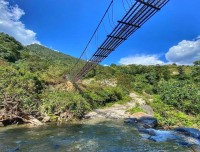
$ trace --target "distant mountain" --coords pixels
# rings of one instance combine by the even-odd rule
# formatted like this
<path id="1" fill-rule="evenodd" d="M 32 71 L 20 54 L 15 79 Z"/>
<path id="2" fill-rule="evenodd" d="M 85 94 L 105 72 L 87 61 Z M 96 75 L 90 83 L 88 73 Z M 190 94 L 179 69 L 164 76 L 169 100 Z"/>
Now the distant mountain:
<path id="1" fill-rule="evenodd" d="M 48 48 L 41 45 L 36 44 L 32 44 L 27 46 L 23 46 L 20 42 L 17 41 L 12 37 L 4 33 L 0 33 L 0 58 L 2 58 L 9 62 L 14 62 L 20 59 L 23 59 L 27 57 L 27 53 L 26 56 L 24 56 L 24 52 L 28 52 L 30 58 L 32 58 L 34 56 L 39 58 L 42 60 L 47 60 L 55 63 L 59 61 L 59 62 L 64 64 L 65 65 L 71 65 L 76 63 L 77 62 L 77 58 L 58 52 Z"/>
<path id="2" fill-rule="evenodd" d="M 71 63 L 78 61 L 76 60 L 78 59 L 71 56 L 55 51 L 44 46 L 42 46 L 38 44 L 32 44 L 25 47 L 30 51 L 30 55 L 37 55 L 41 57 L 42 59 L 55 60 L 62 60 L 69 61 Z"/>

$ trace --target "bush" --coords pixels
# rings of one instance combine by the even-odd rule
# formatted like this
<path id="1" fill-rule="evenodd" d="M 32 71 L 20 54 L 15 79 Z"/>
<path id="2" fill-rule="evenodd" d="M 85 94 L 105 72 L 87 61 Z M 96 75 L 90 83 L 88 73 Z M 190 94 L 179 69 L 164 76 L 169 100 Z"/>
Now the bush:
<path id="1" fill-rule="evenodd" d="M 109 103 L 113 103 L 119 101 L 124 101 L 124 103 L 127 99 L 127 92 L 123 91 L 121 88 L 117 87 L 112 87 L 106 86 L 108 87 L 99 86 L 92 84 L 94 85 L 87 86 L 87 90 L 84 90 L 83 93 L 84 98 L 89 101 L 89 102 L 92 106 L 94 108 L 100 107 L 104 106 Z"/>
<path id="2" fill-rule="evenodd" d="M 2 99 L 4 94 L 5 95 L 13 100 L 11 101 L 14 102 L 18 102 L 19 104 L 19 108 L 24 112 L 30 113 L 32 110 L 36 110 L 39 103 L 39 93 L 40 95 L 42 88 L 43 90 L 43 85 L 41 81 L 39 79 L 36 74 L 33 74 L 27 71 L 25 71 L 22 69 L 16 69 L 11 66 L 7 66 L 9 67 L 0 67 L 0 98 Z"/>
<path id="3" fill-rule="evenodd" d="M 191 83 L 190 81 L 176 81 L 172 80 L 174 81 L 164 82 L 160 83 L 158 89 L 158 94 L 159 94 L 161 99 L 165 104 L 170 105 L 174 107 L 183 112 L 187 112 L 185 113 L 190 114 L 196 115 L 200 113 L 200 91 L 196 85 Z"/>
<path id="4" fill-rule="evenodd" d="M 59 91 L 49 92 L 47 91 L 46 93 L 42 95 L 42 103 L 40 107 L 40 111 L 49 115 L 50 114 L 57 114 L 65 112 L 68 112 L 72 114 L 76 117 L 82 117 L 85 112 L 90 110 L 90 106 L 88 102 L 79 94 L 77 92 L 73 92 Z"/>
<path id="5" fill-rule="evenodd" d="M 199 120 L 200 120 L 199 118 L 188 115 L 178 110 L 174 107 L 163 103 L 159 98 L 160 97 L 156 97 L 152 103 L 150 104 L 154 111 L 154 116 L 158 119 L 159 125 L 160 126 L 169 128 L 178 127 L 192 127 L 199 128 L 198 124 L 200 123 Z"/>

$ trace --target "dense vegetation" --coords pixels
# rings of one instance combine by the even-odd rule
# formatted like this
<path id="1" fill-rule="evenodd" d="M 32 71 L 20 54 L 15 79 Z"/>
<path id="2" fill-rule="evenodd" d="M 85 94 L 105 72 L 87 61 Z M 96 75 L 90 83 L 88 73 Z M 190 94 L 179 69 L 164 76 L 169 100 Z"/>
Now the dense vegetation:
<path id="1" fill-rule="evenodd" d="M 35 44 L 24 47 L 13 38 L 0 32 L 0 105 L 1 106 L 0 113 L 0 120 L 4 118 L 16 116 L 22 116 L 26 114 L 32 115 L 40 119 L 46 116 L 51 116 L 53 120 L 67 120 L 76 117 L 82 117 L 85 112 L 100 106 L 104 106 L 108 103 L 128 100 L 127 94 L 128 93 L 117 87 L 111 87 L 101 84 L 93 84 L 81 85 L 74 87 L 68 80 L 69 74 L 72 68 L 77 61 L 77 59 L 67 55 L 54 51 L 42 46 Z"/>
<path id="2" fill-rule="evenodd" d="M 81 84 L 74 85 L 68 81 L 69 75 L 73 65 L 77 62 L 76 58 L 54 51 L 42 46 L 35 44 L 27 46 L 23 46 L 13 38 L 3 33 L 0 33 L 0 119 L 13 114 L 20 115 L 22 112 L 41 119 L 46 116 L 50 116 L 52 120 L 57 120 L 64 121 L 75 117 L 80 118 L 86 112 L 92 109 L 110 104 L 116 102 L 125 102 L 130 100 L 128 94 L 133 91 L 142 95 L 153 108 L 156 116 L 162 126 L 187 126 L 196 127 L 200 126 L 200 70 L 199 61 L 195 61 L 194 66 L 179 66 L 175 65 L 155 66 L 144 66 L 140 65 L 118 66 L 114 64 L 107 67 L 99 66 L 86 76 Z M 151 103 L 147 98 L 151 98 L 155 100 Z M 135 111 L 141 111 L 140 107 Z"/>
<path id="3" fill-rule="evenodd" d="M 87 78 L 92 77 L 97 80 L 108 79 L 114 81 L 116 81 L 118 86 L 129 92 L 133 91 L 139 93 L 147 102 L 154 109 L 155 115 L 159 120 L 160 125 L 167 127 L 180 126 L 200 127 L 200 66 L 199 61 L 195 61 L 193 66 L 178 66 L 174 64 L 170 65 L 160 66 L 161 65 L 151 66 L 134 65 L 124 66 L 119 66 L 113 65 L 106 67 L 99 67 L 90 73 Z M 133 111 L 142 111 L 140 107 L 137 107 L 131 110 Z M 148 101 L 149 97 L 153 99 L 153 102 Z"/>

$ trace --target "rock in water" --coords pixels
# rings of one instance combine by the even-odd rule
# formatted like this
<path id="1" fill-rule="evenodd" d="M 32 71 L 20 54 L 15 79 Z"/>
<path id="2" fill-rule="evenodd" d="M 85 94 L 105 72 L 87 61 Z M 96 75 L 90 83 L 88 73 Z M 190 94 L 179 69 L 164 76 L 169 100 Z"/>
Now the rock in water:
<path id="1" fill-rule="evenodd" d="M 14 151 L 19 151 L 20 150 L 18 146 Z"/>
<path id="2" fill-rule="evenodd" d="M 4 125 L 1 121 L 0 123 L 0 127 L 4 127 Z"/>
<path id="3" fill-rule="evenodd" d="M 54 149 L 58 149 L 59 147 L 59 145 L 57 143 L 55 146 L 54 144 Z"/>
<path id="4" fill-rule="evenodd" d="M 194 138 L 200 139 L 200 130 L 192 128 L 175 128 L 174 130 L 178 132 L 183 133 L 185 135 L 190 136 Z"/>
<path id="5" fill-rule="evenodd" d="M 145 128 L 155 128 L 158 124 L 158 122 L 156 118 L 152 117 L 143 117 L 139 119 L 139 123 L 143 124 Z"/>
<path id="6" fill-rule="evenodd" d="M 135 118 L 126 118 L 124 121 L 125 123 L 134 124 L 138 122 L 139 121 Z"/>
<path id="7" fill-rule="evenodd" d="M 130 117 L 132 118 L 126 118 L 124 122 L 127 123 L 135 124 L 139 127 L 137 128 L 155 128 L 158 124 L 158 122 L 156 118 L 152 117 L 152 116 L 142 112 L 139 112 L 134 114 Z"/>

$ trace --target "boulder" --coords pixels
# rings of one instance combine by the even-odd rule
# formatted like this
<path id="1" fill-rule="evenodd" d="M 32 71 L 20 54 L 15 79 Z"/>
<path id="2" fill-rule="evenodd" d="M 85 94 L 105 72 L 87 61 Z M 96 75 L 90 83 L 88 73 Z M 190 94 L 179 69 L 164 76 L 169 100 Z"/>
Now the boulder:
<path id="1" fill-rule="evenodd" d="M 147 134 L 151 136 L 155 136 L 156 134 L 156 132 L 152 129 L 139 129 L 137 130 L 141 133 Z"/>
<path id="2" fill-rule="evenodd" d="M 151 107 L 148 105 L 141 105 L 141 107 L 143 110 L 143 111 L 152 116 L 154 115 L 154 111 L 153 111 L 152 107 Z"/>
<path id="3" fill-rule="evenodd" d="M 126 118 L 124 122 L 126 123 L 135 124 L 136 124 L 138 128 L 142 129 L 143 128 L 155 128 L 158 124 L 158 122 L 156 118 L 152 117 L 152 116 L 142 112 L 137 112 L 139 113 L 136 113 L 132 115 L 131 114 L 131 118 Z"/>
<path id="4" fill-rule="evenodd" d="M 192 128 L 175 128 L 174 130 L 180 133 L 183 133 L 185 135 L 190 136 L 197 139 L 200 139 L 200 130 Z"/>
<path id="5" fill-rule="evenodd" d="M 126 123 L 133 124 L 138 122 L 139 121 L 135 118 L 127 118 L 123 121 Z"/>
<path id="6" fill-rule="evenodd" d="M 152 116 L 143 112 L 138 112 L 133 114 L 129 117 L 132 118 L 134 118 L 139 119 L 143 117 L 152 117 Z"/>
<path id="7" fill-rule="evenodd" d="M 0 123 L 0 127 L 4 127 L 4 125 L 1 121 Z"/>
<path id="8" fill-rule="evenodd" d="M 84 115 L 84 117 L 85 119 L 96 118 L 97 114 L 98 116 L 97 112 L 93 112 L 95 111 L 91 112 L 87 113 L 89 114 Z"/>
<path id="9" fill-rule="evenodd" d="M 50 122 L 51 119 L 50 116 L 47 116 L 43 118 L 42 122 L 47 123 L 45 122 Z"/>
<path id="10" fill-rule="evenodd" d="M 138 122 L 144 126 L 144 128 L 153 128 L 157 127 L 158 123 L 157 119 L 153 117 L 144 116 L 146 117 L 141 117 Z"/>

